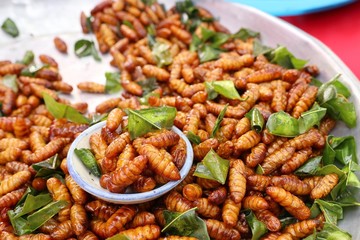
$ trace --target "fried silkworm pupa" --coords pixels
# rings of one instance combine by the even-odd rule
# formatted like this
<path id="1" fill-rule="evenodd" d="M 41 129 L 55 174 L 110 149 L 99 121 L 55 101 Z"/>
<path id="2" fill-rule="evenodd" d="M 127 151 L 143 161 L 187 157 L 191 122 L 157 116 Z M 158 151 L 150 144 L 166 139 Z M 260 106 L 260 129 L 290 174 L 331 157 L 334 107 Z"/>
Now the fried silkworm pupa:
<path id="1" fill-rule="evenodd" d="M 195 200 L 200 198 L 202 195 L 202 190 L 201 186 L 195 183 L 190 183 L 192 184 L 187 184 L 183 187 L 182 192 L 183 196 L 187 199 L 191 201 L 195 201 Z"/>
<path id="2" fill-rule="evenodd" d="M 264 210 L 259 210 L 254 212 L 256 217 L 261 221 L 264 222 L 268 230 L 272 232 L 276 232 L 280 230 L 281 228 L 281 223 L 279 219 L 270 211 L 267 209 L 262 209 Z"/>
<path id="3" fill-rule="evenodd" d="M 240 239 L 240 233 L 236 230 L 227 226 L 226 225 L 226 224 L 220 221 L 213 219 L 207 219 L 205 221 L 209 235 L 212 238 L 217 239 L 221 239 L 236 240 Z"/>
<path id="4" fill-rule="evenodd" d="M 311 190 L 310 186 L 299 179 L 296 176 L 292 175 L 282 175 L 280 176 L 273 176 L 271 180 L 273 186 L 281 187 L 295 195 L 306 195 L 310 194 Z"/>
<path id="5" fill-rule="evenodd" d="M 48 179 L 46 183 L 48 190 L 52 196 L 52 197 L 55 201 L 59 200 L 63 200 L 67 202 L 69 204 L 58 212 L 58 219 L 60 222 L 64 222 L 70 218 L 70 211 L 72 204 L 71 196 L 66 185 L 62 183 L 58 178 L 53 177 Z M 71 221 L 70 224 L 71 226 Z"/>
<path id="6" fill-rule="evenodd" d="M 60 38 L 59 37 L 55 37 L 53 41 L 54 41 L 54 44 L 57 50 L 62 53 L 67 53 L 67 46 L 65 42 Z"/>
<path id="7" fill-rule="evenodd" d="M 86 211 L 83 205 L 78 204 L 74 204 L 71 208 L 70 213 L 70 217 L 72 229 L 77 236 L 81 235 L 86 232 L 88 226 L 88 222 L 87 215 Z"/>
<path id="8" fill-rule="evenodd" d="M 197 207 L 197 210 L 196 210 L 199 215 L 204 217 L 207 218 L 212 218 L 216 219 L 221 214 L 221 210 L 220 207 L 212 203 L 206 198 L 197 198 L 193 203 L 194 206 Z"/>
<path id="9" fill-rule="evenodd" d="M 246 179 L 244 175 L 245 166 L 241 160 L 234 160 L 230 162 L 229 176 L 228 178 L 229 184 L 228 182 L 229 188 L 229 193 L 232 199 L 235 203 L 241 203 L 245 195 L 246 189 Z"/>
<path id="10" fill-rule="evenodd" d="M 172 191 L 166 196 L 164 201 L 167 209 L 171 211 L 182 212 L 184 212 L 192 208 L 192 203 L 181 195 L 181 194 L 175 191 Z"/>
<path id="11" fill-rule="evenodd" d="M 121 234 L 129 238 L 130 239 L 158 239 L 160 236 L 160 227 L 156 225 L 152 224 L 150 225 L 140 226 L 135 228 L 131 228 L 123 231 L 120 231 L 120 235 Z"/>
<path id="12" fill-rule="evenodd" d="M 227 197 L 223 204 L 222 211 L 222 219 L 225 224 L 229 226 L 233 227 L 237 224 L 241 206 L 241 204 L 236 203 L 230 198 L 232 197 Z"/>
<path id="13" fill-rule="evenodd" d="M 56 240 L 60 240 L 67 239 L 73 236 L 74 234 L 74 232 L 72 228 L 71 221 L 72 220 L 66 220 L 66 221 L 59 223 L 56 228 L 55 228 L 53 232 L 50 233 L 51 237 Z"/>
<path id="14" fill-rule="evenodd" d="M 141 211 L 136 214 L 130 225 L 132 229 L 140 226 L 150 225 L 151 224 L 156 224 L 156 222 L 154 214 L 150 212 L 146 211 Z"/>
<path id="15" fill-rule="evenodd" d="M 324 176 L 316 185 L 311 191 L 310 196 L 313 199 L 317 199 L 322 198 L 328 195 L 331 191 L 337 184 L 339 180 L 339 178 L 337 174 L 336 173 L 332 173 Z"/>
<path id="16" fill-rule="evenodd" d="M 259 196 L 252 195 L 254 196 L 245 196 L 242 201 L 242 204 L 243 208 L 248 209 L 250 209 L 254 211 L 263 210 L 268 208 L 269 206 L 267 202 L 263 197 Z"/>
<path id="17" fill-rule="evenodd" d="M 29 181 L 31 177 L 31 173 L 28 171 L 22 171 L 15 173 L 16 174 L 10 176 L 3 180 L 2 181 L 0 185 L 0 196 L 11 192 L 17 189 L 18 189 L 25 184 L 25 183 Z"/>
<path id="18" fill-rule="evenodd" d="M 78 84 L 77 85 L 78 89 L 84 92 L 95 93 L 105 93 L 105 85 L 93 82 L 82 82 Z"/>
<path id="19" fill-rule="evenodd" d="M 308 236 L 313 233 L 316 228 L 320 225 L 320 221 L 316 219 L 311 219 L 302 221 L 292 224 L 288 225 L 284 230 L 284 233 L 288 233 L 294 238 L 304 238 Z"/>

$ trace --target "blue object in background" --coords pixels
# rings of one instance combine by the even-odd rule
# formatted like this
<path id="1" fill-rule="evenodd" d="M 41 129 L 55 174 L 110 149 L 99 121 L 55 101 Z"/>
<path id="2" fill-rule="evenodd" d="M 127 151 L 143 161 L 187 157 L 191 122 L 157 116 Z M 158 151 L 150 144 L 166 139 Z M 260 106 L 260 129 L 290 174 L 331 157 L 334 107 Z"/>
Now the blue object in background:
<path id="1" fill-rule="evenodd" d="M 299 15 L 317 12 L 327 10 L 338 7 L 355 2 L 357 0 L 225 0 L 229 2 L 238 3 L 254 7 L 275 16 L 290 16 Z"/>

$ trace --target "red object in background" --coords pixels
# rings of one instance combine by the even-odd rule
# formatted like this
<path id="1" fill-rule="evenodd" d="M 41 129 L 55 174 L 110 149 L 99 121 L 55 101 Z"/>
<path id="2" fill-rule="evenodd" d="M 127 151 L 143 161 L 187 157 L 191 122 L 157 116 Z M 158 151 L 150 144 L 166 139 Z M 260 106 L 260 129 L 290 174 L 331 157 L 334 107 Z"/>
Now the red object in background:
<path id="1" fill-rule="evenodd" d="M 282 19 L 294 25 L 315 37 L 329 47 L 352 71 L 360 81 L 360 1 L 357 2 L 341 7 L 332 10 L 310 14 L 297 16 L 286 17 L 282 17 Z"/>

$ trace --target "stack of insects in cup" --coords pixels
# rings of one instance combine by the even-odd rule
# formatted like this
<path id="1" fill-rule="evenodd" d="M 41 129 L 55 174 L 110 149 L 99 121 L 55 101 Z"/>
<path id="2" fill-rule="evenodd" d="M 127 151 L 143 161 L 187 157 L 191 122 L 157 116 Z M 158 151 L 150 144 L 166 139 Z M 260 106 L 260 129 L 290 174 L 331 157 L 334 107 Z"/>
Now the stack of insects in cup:
<path id="1" fill-rule="evenodd" d="M 41 62 L 50 66 L 37 71 L 34 76 L 23 76 L 23 69 L 28 68 L 25 64 L 8 61 L 0 61 L 0 98 L 2 115 L 0 119 L 0 205 L 1 212 L 0 217 L 0 239 L 19 239 L 14 234 L 6 211 L 13 209 L 29 186 L 38 191 L 49 191 L 54 201 L 64 200 L 69 204 L 58 213 L 56 217 L 49 221 L 54 223 L 51 230 L 40 230 L 40 234 L 26 234 L 20 239 L 62 239 L 56 236 L 63 233 L 63 226 L 70 223 L 71 214 L 77 214 L 79 206 L 87 201 L 87 194 L 80 188 L 76 184 L 68 173 L 66 165 L 66 156 L 71 143 L 79 133 L 86 129 L 88 125 L 69 122 L 65 119 L 55 119 L 47 109 L 43 101 L 43 93 L 47 93 L 59 102 L 71 104 L 58 96 L 57 90 L 69 94 L 72 88 L 67 83 L 63 82 L 56 63 L 54 59 L 46 55 L 39 55 Z M 47 160 L 57 154 L 61 162 L 60 170 L 65 179 L 65 183 L 54 177 L 35 177 L 36 172 L 31 165 Z M 70 105 L 86 113 L 87 103 L 72 104 Z M 74 225 L 79 226 L 79 222 L 73 221 Z"/>
<path id="2" fill-rule="evenodd" d="M 170 181 L 180 180 L 180 170 L 184 164 L 186 159 L 186 144 L 174 131 L 164 129 L 155 132 L 151 132 L 142 137 L 131 140 L 129 131 L 124 130 L 120 130 L 125 128 L 127 120 L 123 120 L 124 114 L 118 107 L 110 112 L 106 124 L 98 134 L 93 134 L 90 138 L 90 146 L 100 167 L 103 174 L 100 179 L 100 185 L 112 192 L 123 193 L 129 186 L 133 192 L 146 192 L 151 190 Z"/>
<path id="3" fill-rule="evenodd" d="M 109 51 L 113 58 L 112 64 L 121 70 L 121 83 L 126 92 L 123 96 L 128 99 L 116 98 L 110 99 L 97 107 L 97 112 L 106 112 L 118 107 L 138 109 L 142 107 L 137 97 L 142 95 L 142 89 L 137 82 L 149 77 L 155 77 L 160 87 L 155 90 L 157 94 L 149 97 L 148 104 L 152 106 L 169 105 L 178 109 L 174 124 L 185 133 L 192 132 L 200 137 L 201 143 L 193 146 L 196 161 L 201 161 L 211 149 L 224 158 L 230 160 L 229 176 L 225 185 L 189 175 L 181 185 L 165 197 L 165 205 L 168 210 L 182 212 L 196 206 L 198 214 L 205 219 L 210 236 L 216 239 L 238 239 L 241 235 L 249 237 L 250 233 L 246 222 L 240 213 L 241 209 L 252 209 L 260 221 L 264 222 L 270 232 L 269 237 L 289 234 L 294 238 L 302 238 L 322 227 L 323 219 L 321 215 L 310 220 L 310 210 L 304 203 L 326 196 L 338 182 L 338 176 L 334 174 L 301 179 L 292 173 L 310 158 L 321 154 L 325 143 L 325 137 L 334 126 L 336 122 L 328 117 L 321 121 L 320 126 L 294 138 L 277 137 L 269 133 L 266 129 L 259 133 L 251 129 L 250 122 L 244 115 L 253 108 L 258 108 L 266 121 L 273 112 L 285 111 L 297 119 L 304 112 L 310 109 L 316 99 L 317 87 L 310 85 L 311 78 L 319 73 L 315 66 L 308 66 L 301 70 L 287 69 L 269 62 L 262 54 L 256 57 L 252 55 L 252 40 L 230 40 L 222 46 L 229 51 L 221 54 L 219 59 L 200 64 L 198 53 L 189 51 L 189 46 L 192 37 L 180 20 L 180 16 L 174 9 L 164 12 L 156 5 L 150 6 L 143 5 L 140 1 L 117 1 L 112 3 L 105 1 L 93 9 L 93 28 L 103 52 Z M 156 40 L 168 44 L 173 60 L 169 66 L 158 67 L 144 30 L 150 24 L 154 24 L 156 31 Z M 232 80 L 243 100 L 231 100 L 221 96 L 208 101 L 205 81 Z M 278 216 L 285 211 L 300 221 L 282 229 Z M 210 137 L 217 117 L 226 104 L 228 104 L 220 129 L 214 137 Z M 194 34 L 201 34 L 200 27 L 216 31 L 228 32 L 216 22 L 202 24 Z M 255 169 L 259 164 L 264 171 L 263 175 L 255 174 Z M 211 16 L 205 9 L 198 8 L 203 17 Z M 116 24 L 120 24 L 121 38 L 117 36 Z M 131 22 L 134 29 L 127 27 L 124 21 Z"/>

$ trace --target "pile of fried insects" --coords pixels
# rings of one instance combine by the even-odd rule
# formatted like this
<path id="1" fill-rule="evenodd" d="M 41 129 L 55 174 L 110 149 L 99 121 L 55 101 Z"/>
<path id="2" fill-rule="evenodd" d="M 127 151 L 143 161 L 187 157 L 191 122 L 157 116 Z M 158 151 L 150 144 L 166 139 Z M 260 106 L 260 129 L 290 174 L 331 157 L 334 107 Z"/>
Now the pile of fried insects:
<path id="1" fill-rule="evenodd" d="M 259 32 L 244 28 L 232 34 L 209 11 L 186 0 L 167 10 L 156 1 L 127 0 L 105 0 L 94 7 L 88 16 L 82 12 L 80 20 L 84 34 L 95 34 L 100 53 L 112 55 L 111 64 L 119 69 L 115 83 L 124 90 L 121 94 L 109 95 L 109 99 L 98 105 L 95 113 L 89 113 L 87 102 L 72 103 L 61 96 L 72 93 L 73 86 L 63 81 L 56 61 L 48 55 L 38 55 L 43 67 L 32 66 L 33 56 L 29 51 L 21 62 L 0 61 L 0 99 L 1 105 L 0 132 L 0 239 L 87 239 L 231 239 L 351 239 L 351 235 L 337 227 L 337 221 L 343 217 L 343 207 L 359 205 L 352 193 L 360 184 L 355 172 L 360 169 L 357 164 L 355 139 L 351 136 L 335 137 L 329 134 L 339 119 L 349 127 L 355 127 L 356 116 L 353 104 L 347 100 L 351 93 L 337 76 L 324 85 L 315 79 L 319 72 L 317 67 L 297 58 L 283 46 L 271 48 L 261 44 Z M 180 179 L 178 175 L 169 175 L 168 166 L 181 169 L 186 157 L 186 145 L 167 129 L 136 136 L 132 144 L 128 133 L 120 135 L 117 131 L 119 125 L 126 129 L 128 123 L 123 117 L 135 112 L 139 115 L 143 109 L 171 109 L 176 109 L 171 124 L 182 130 L 193 144 L 194 162 L 190 172 L 176 188 L 160 198 L 146 203 L 130 205 L 109 203 L 91 196 L 77 185 L 67 170 L 66 157 L 70 145 L 76 137 L 98 119 L 106 119 L 106 125 L 92 141 L 91 153 L 95 155 L 103 186 L 112 192 L 122 193 L 128 186 L 139 192 L 148 191 L 169 181 Z M 107 94 L 106 85 L 93 82 L 81 82 L 77 87 L 82 91 L 97 94 Z M 55 46 L 64 54 L 68 50 L 65 42 L 56 37 Z M 79 57 L 91 54 L 98 59 L 94 43 Z M 161 157 L 167 164 L 152 165 L 153 156 Z"/>

